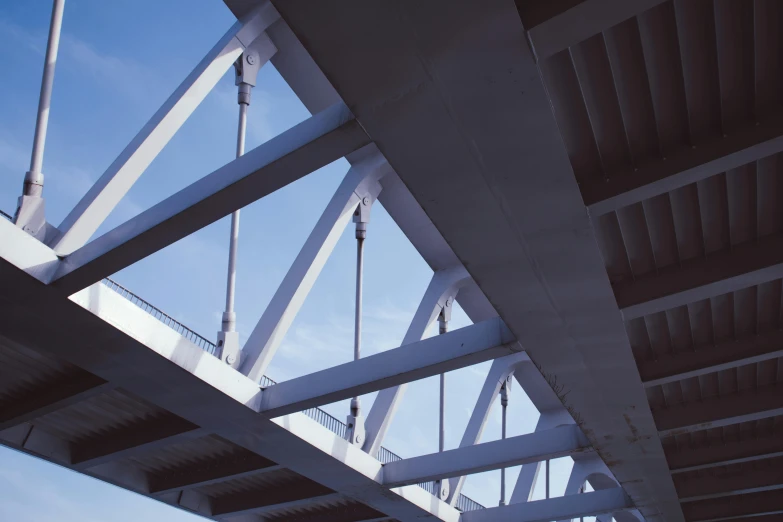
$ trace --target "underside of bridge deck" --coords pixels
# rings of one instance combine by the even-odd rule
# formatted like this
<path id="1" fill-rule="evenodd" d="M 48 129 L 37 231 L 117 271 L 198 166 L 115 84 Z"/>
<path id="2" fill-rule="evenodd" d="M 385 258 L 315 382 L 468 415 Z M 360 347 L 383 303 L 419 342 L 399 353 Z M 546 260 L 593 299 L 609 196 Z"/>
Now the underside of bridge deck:
<path id="1" fill-rule="evenodd" d="M 306 10 L 303 2 L 280 2 L 279 11 L 335 89 L 352 110 L 542 372 L 564 390 L 564 402 L 646 517 L 681 518 L 678 496 L 687 520 L 709 520 L 697 507 L 701 499 L 729 495 L 727 503 L 740 503 L 749 492 L 775 497 L 781 478 L 768 471 L 781 448 L 783 354 L 780 335 L 783 213 L 782 63 L 783 8 L 775 1 L 627 2 L 534 2 L 487 2 L 454 10 L 439 2 L 383 4 L 323 2 Z M 781 509 L 748 502 L 742 516 Z"/>
<path id="2" fill-rule="evenodd" d="M 314 116 L 90 243 L 87 239 L 109 212 L 133 182 L 123 167 L 108 171 L 51 247 L 0 221 L 0 442 L 201 515 L 222 520 L 376 521 L 438 519 L 453 522 L 520 520 L 535 522 L 593 515 L 675 522 L 778 522 L 783 514 L 783 127 L 783 4 L 774 0 L 631 0 L 485 1 L 224 0 L 240 21 L 184 83 L 219 79 L 216 62 L 241 53 L 260 34 L 268 41 L 272 63 Z M 344 155 L 353 166 L 340 188 L 245 347 L 243 366 L 234 370 L 102 286 L 99 280 Z M 377 197 L 436 274 L 401 348 L 261 390 L 258 381 L 331 248 L 356 205 Z M 387 426 L 406 382 L 490 359 L 496 360 L 459 449 L 383 465 L 375 457 L 385 428 L 374 428 L 365 446 L 330 432 L 298 411 L 364 393 L 379 391 L 379 426 Z M 459 488 L 465 474 L 523 463 L 519 481 L 535 480 L 538 462 L 563 455 L 575 457 L 574 487 L 590 481 L 596 492 L 528 503 L 530 485 L 506 506 L 460 514 L 451 498 L 414 486 L 421 481 L 448 479 Z M 514 372 L 550 431 L 478 445 L 487 411 L 503 382 Z M 415 327 L 429 325 L 455 296 L 475 325 L 423 342 Z M 603 470 L 591 481 L 592 465 Z"/>

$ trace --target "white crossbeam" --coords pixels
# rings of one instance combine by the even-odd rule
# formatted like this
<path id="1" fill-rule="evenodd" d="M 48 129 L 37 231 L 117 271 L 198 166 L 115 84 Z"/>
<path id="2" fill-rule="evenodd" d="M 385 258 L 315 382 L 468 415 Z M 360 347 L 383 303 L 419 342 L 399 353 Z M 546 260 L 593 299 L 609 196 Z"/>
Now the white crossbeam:
<path id="1" fill-rule="evenodd" d="M 586 183 L 581 189 L 585 203 L 588 207 L 592 216 L 599 216 L 676 189 L 783 151 L 783 126 L 778 118 L 765 120 L 726 137 L 722 137 L 705 144 L 686 149 L 661 160 L 640 166 L 637 171 L 625 176 L 619 175 L 607 180 L 602 179 L 598 182 Z"/>
<path id="2" fill-rule="evenodd" d="M 330 403 L 461 368 L 521 351 L 512 334 L 498 317 L 486 321 L 414 343 L 274 385 L 263 391 L 261 412 L 271 418 Z"/>
<path id="3" fill-rule="evenodd" d="M 248 339 L 243 348 L 239 371 L 258 383 L 265 373 L 284 337 L 348 223 L 356 207 L 363 197 L 377 198 L 381 188 L 378 180 L 392 170 L 380 152 L 376 151 L 367 158 L 353 165 L 336 191 Z"/>
<path id="4" fill-rule="evenodd" d="M 777 384 L 750 391 L 743 391 L 738 393 L 677 405 L 652 412 L 661 437 L 681 435 L 692 432 L 750 422 L 775 417 L 783 414 L 783 385 Z"/>
<path id="5" fill-rule="evenodd" d="M 510 499 L 510 504 L 529 502 L 532 496 L 535 483 L 536 483 L 540 469 L 540 462 L 533 462 L 522 466 Z M 542 412 L 536 425 L 535 432 L 545 432 L 559 426 L 568 425 L 573 425 L 574 422 L 567 410 L 561 406 L 560 408 L 553 410 Z"/>
<path id="6" fill-rule="evenodd" d="M 711 254 L 705 257 L 687 261 L 678 267 L 614 286 L 615 297 L 625 320 L 629 320 L 648 315 L 779 279 L 783 276 L 783 236 L 775 235 L 737 246 L 728 251 Z"/>
<path id="7" fill-rule="evenodd" d="M 462 515 L 461 522 L 548 522 L 554 520 L 565 520 L 583 517 L 599 515 L 633 507 L 631 500 L 625 493 L 622 488 L 612 488 L 583 494 L 560 497 L 481 510 L 467 512 Z"/>
<path id="8" fill-rule="evenodd" d="M 53 283 L 69 295 L 179 240 L 213 222 L 269 194 L 323 166 L 369 143 L 369 138 L 345 105 L 340 103 L 323 111 L 245 154 L 79 249 L 65 259 Z"/>
<path id="9" fill-rule="evenodd" d="M 589 442 L 576 425 L 571 425 L 495 441 L 392 462 L 384 465 L 383 472 L 383 481 L 386 486 L 393 487 L 464 475 L 573 455 L 592 451 Z"/>
<path id="10" fill-rule="evenodd" d="M 70 254 L 85 244 L 141 175 L 245 49 L 260 36 L 267 39 L 262 33 L 273 23 L 279 19 L 279 15 L 270 2 L 264 1 L 261 5 L 231 27 L 152 117 L 67 216 L 59 226 L 60 234 L 51 245 L 59 256 Z M 262 53 L 261 60 L 268 60 L 276 50 L 270 40 L 267 45 L 261 46 L 266 52 Z"/>
<path id="11" fill-rule="evenodd" d="M 738 339 L 705 346 L 700 346 L 693 350 L 684 351 L 673 354 L 661 354 L 654 360 L 639 362 L 639 373 L 646 388 L 657 386 L 747 365 L 783 357 L 783 332 L 776 330 L 762 333 L 751 337 Z"/>
<path id="12" fill-rule="evenodd" d="M 494 360 L 490 368 L 465 430 L 459 448 L 473 446 L 479 442 L 483 433 L 489 414 L 502 385 L 513 372 L 516 366 L 525 361 L 529 361 L 527 354 L 521 353 Z M 459 497 L 465 478 L 464 476 L 452 477 L 449 481 L 449 496 L 447 501 L 453 506 Z"/>
<path id="13" fill-rule="evenodd" d="M 538 60 L 542 60 L 606 30 L 661 3 L 664 0 L 584 0 L 574 3 L 573 7 L 529 29 L 529 37 L 533 45 Z"/>
<path id="14" fill-rule="evenodd" d="M 416 342 L 421 340 L 427 329 L 437 317 L 446 302 L 450 298 L 455 298 L 460 288 L 471 281 L 469 273 L 461 266 L 436 271 L 433 276 L 414 316 L 402 342 L 402 346 Z M 366 440 L 363 449 L 371 455 L 375 456 L 380 448 L 393 419 L 397 408 L 405 392 L 406 383 L 379 391 L 365 422 Z"/>

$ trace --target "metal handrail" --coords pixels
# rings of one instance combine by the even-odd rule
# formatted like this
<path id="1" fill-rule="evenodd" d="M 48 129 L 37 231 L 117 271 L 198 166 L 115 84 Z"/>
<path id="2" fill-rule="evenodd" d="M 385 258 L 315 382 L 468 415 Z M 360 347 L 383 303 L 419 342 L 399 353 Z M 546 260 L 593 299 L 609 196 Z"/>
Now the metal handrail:
<path id="1" fill-rule="evenodd" d="M 175 320 L 157 308 L 109 278 L 105 278 L 102 283 L 182 335 L 211 355 L 215 355 L 217 348 L 215 344 L 181 323 Z M 306 409 L 302 412 L 343 439 L 346 437 L 347 429 L 346 423 L 334 417 L 318 407 Z M 461 493 L 456 503 L 455 508 L 461 511 L 471 511 L 485 508 L 485 507 Z M 400 456 L 381 446 L 378 455 L 378 460 L 384 464 L 395 461 L 402 460 Z M 434 496 L 436 492 L 435 483 L 431 481 L 417 484 Z M 278 383 L 265 375 L 261 377 L 260 385 L 262 389 Z"/>
<path id="2" fill-rule="evenodd" d="M 216 345 L 210 341 L 157 308 L 116 282 L 108 278 L 104 278 L 102 283 L 166 325 L 175 330 L 203 350 L 213 355 L 216 355 Z"/>
<path id="3" fill-rule="evenodd" d="M 118 283 L 109 278 L 105 278 L 101 282 L 106 286 L 163 323 L 176 331 L 206 352 L 214 356 L 217 352 L 217 345 L 173 318 Z M 347 427 L 345 423 L 327 413 L 319 408 L 311 408 L 303 411 L 308 416 L 340 437 L 345 438 Z M 455 506 L 460 511 L 471 511 L 485 508 L 484 506 L 461 494 L 460 495 Z M 379 461 L 384 464 L 395 461 L 402 460 L 400 456 L 381 446 L 378 455 Z M 262 376 L 260 387 L 265 388 L 277 383 L 266 376 Z M 435 491 L 434 482 L 428 482 L 419 484 L 424 489 L 434 495 Z M 12 222 L 12 216 L 0 210 L 0 215 Z"/>

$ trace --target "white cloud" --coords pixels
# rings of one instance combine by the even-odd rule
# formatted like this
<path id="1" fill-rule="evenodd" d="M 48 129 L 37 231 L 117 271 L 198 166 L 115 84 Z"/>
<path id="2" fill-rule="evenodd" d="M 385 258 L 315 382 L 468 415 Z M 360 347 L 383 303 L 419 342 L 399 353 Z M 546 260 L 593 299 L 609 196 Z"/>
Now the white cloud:
<path id="1" fill-rule="evenodd" d="M 64 34 L 61 38 L 61 52 L 63 56 L 94 80 L 111 87 L 114 92 L 118 92 L 128 99 L 141 106 L 150 106 L 152 101 L 162 94 L 162 79 L 150 68 L 134 60 L 120 57 L 98 51 L 90 44 L 70 34 Z"/>
<path id="2" fill-rule="evenodd" d="M 44 57 L 47 38 L 46 32 L 42 31 L 38 31 L 32 33 L 9 21 L 4 19 L 0 19 L 0 35 L 4 35 L 7 38 L 16 41 L 17 43 L 39 55 Z"/>

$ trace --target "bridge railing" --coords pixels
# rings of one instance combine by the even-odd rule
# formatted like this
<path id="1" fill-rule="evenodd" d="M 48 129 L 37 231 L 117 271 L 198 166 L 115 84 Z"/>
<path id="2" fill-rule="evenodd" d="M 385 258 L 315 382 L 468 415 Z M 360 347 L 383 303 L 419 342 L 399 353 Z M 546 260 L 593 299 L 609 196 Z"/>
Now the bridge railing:
<path id="1" fill-rule="evenodd" d="M 211 355 L 215 355 L 217 351 L 216 344 L 207 339 L 116 282 L 109 278 L 105 278 L 102 283 L 109 288 L 174 330 Z M 339 436 L 345 438 L 347 429 L 345 423 L 327 413 L 319 408 L 310 408 L 303 412 L 320 424 Z M 484 506 L 461 494 L 455 506 L 460 511 L 471 511 L 485 508 Z M 383 464 L 403 459 L 383 446 L 379 451 L 378 458 Z M 428 492 L 435 495 L 435 487 L 434 482 L 418 484 Z M 260 384 L 262 388 L 276 384 L 276 382 L 264 375 Z M 12 221 L 12 216 L 0 210 L 0 216 Z"/>
<path id="2" fill-rule="evenodd" d="M 217 349 L 215 344 L 168 315 L 159 309 L 133 293 L 116 282 L 106 277 L 102 283 L 166 325 L 173 329 L 208 353 L 215 355 Z"/>
<path id="3" fill-rule="evenodd" d="M 218 352 L 215 344 L 168 315 L 158 308 L 138 296 L 113 280 L 106 278 L 102 283 L 163 323 L 176 331 L 208 353 L 214 355 Z M 346 438 L 347 428 L 345 423 L 317 407 L 304 410 L 303 413 L 342 438 Z M 464 495 L 460 494 L 455 507 L 462 512 L 483 509 L 485 507 Z M 378 460 L 384 464 L 395 461 L 402 460 L 402 457 L 381 446 L 378 455 Z M 431 481 L 417 484 L 434 496 L 436 492 L 435 482 Z M 263 376 L 260 383 L 261 388 L 266 388 L 277 383 L 267 376 Z"/>

